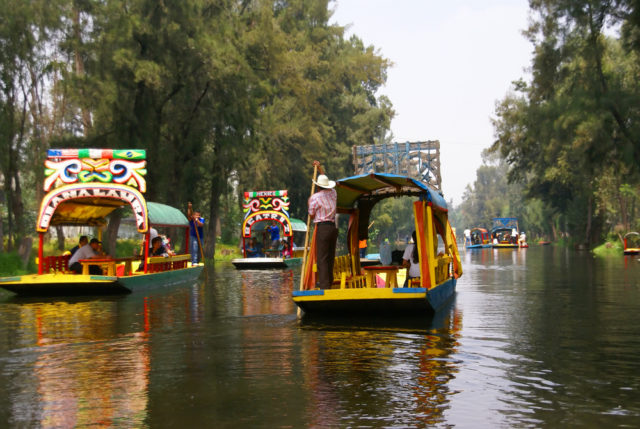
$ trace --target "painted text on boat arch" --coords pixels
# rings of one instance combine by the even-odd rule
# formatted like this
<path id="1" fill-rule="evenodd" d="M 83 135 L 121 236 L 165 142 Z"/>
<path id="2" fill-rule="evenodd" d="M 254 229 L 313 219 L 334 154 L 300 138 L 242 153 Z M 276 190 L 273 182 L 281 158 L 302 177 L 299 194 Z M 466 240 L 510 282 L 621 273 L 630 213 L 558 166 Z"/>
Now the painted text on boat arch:
<path id="1" fill-rule="evenodd" d="M 43 199 L 37 225 L 37 230 L 45 233 L 48 229 L 52 218 L 56 210 L 61 203 L 65 201 L 82 198 L 108 198 L 117 199 L 129 203 L 136 219 L 137 230 L 142 233 L 146 232 L 148 228 L 146 203 L 141 193 L 132 188 L 117 184 L 93 184 L 74 184 L 65 186 L 58 188 L 46 195 Z"/>
<path id="2" fill-rule="evenodd" d="M 243 225 L 243 237 L 251 237 L 251 229 L 253 225 L 257 222 L 274 220 L 278 222 L 282 225 L 283 229 L 283 236 L 291 236 L 292 232 L 290 223 L 289 218 L 278 212 L 269 211 L 263 212 L 255 213 L 246 218 Z"/>

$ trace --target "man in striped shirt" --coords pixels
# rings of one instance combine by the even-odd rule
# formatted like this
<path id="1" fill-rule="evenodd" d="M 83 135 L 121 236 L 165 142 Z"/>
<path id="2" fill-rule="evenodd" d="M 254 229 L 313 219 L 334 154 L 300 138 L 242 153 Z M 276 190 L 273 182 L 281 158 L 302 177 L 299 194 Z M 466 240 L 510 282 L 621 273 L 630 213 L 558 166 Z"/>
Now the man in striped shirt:
<path id="1" fill-rule="evenodd" d="M 335 251 L 338 232 L 336 225 L 336 217 L 337 195 L 335 188 L 337 182 L 329 180 L 327 176 L 322 174 L 318 178 L 314 183 L 318 186 L 318 190 L 309 198 L 308 205 L 308 211 L 311 218 L 313 218 L 316 229 L 316 259 L 318 278 L 317 287 L 321 289 L 330 289 L 333 282 L 333 268 L 335 257 Z"/>

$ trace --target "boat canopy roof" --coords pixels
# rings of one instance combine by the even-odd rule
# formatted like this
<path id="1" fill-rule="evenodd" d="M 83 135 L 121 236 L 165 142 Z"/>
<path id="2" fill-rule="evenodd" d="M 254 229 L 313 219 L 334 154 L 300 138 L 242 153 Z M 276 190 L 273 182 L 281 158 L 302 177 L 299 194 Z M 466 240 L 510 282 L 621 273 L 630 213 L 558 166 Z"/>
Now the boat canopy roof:
<path id="1" fill-rule="evenodd" d="M 503 230 L 510 230 L 514 229 L 518 230 L 518 222 L 517 218 L 513 217 L 502 217 L 498 218 L 493 218 L 492 221 L 493 221 L 492 232 Z"/>
<path id="2" fill-rule="evenodd" d="M 476 228 L 471 228 L 470 232 L 478 231 L 482 233 L 488 233 L 487 229 L 483 228 L 475 227 Z"/>
<path id="3" fill-rule="evenodd" d="M 126 205 L 130 205 L 136 219 L 136 225 L 139 232 L 144 233 L 148 230 L 147 204 L 143 195 L 146 191 L 146 154 L 145 150 L 129 149 L 49 149 L 45 162 L 45 178 L 43 186 L 45 194 L 42 200 L 35 230 L 42 233 L 48 231 L 50 225 L 78 225 L 101 226 L 106 223 L 106 217 L 116 209 Z"/>
<path id="4" fill-rule="evenodd" d="M 625 234 L 623 238 L 625 238 L 633 236 L 640 236 L 640 233 L 636 232 L 629 232 Z"/>
<path id="5" fill-rule="evenodd" d="M 432 206 L 442 211 L 448 211 L 445 199 L 441 194 L 422 182 L 407 176 L 385 173 L 368 173 L 341 179 L 337 181 L 337 202 L 338 208 L 345 209 L 350 209 L 355 208 L 357 202 L 362 199 L 366 199 L 370 201 L 375 202 L 385 198 L 399 196 L 415 196 L 430 202 Z"/>
<path id="6" fill-rule="evenodd" d="M 189 227 L 189 222 L 186 216 L 178 209 L 164 204 L 148 201 L 147 206 L 150 225 L 164 227 L 164 226 L 171 227 L 177 226 L 180 227 Z"/>

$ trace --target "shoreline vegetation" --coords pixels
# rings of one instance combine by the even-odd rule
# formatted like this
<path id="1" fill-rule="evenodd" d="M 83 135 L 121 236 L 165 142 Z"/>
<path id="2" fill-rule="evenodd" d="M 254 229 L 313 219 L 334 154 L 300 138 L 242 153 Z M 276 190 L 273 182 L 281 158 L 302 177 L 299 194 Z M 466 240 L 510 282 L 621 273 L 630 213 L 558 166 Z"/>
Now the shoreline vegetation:
<path id="1" fill-rule="evenodd" d="M 36 257 L 38 249 L 34 247 L 30 256 L 26 267 L 23 267 L 21 259 L 17 251 L 5 252 L 0 252 L 0 276 L 9 276 L 22 275 L 37 272 Z M 218 250 L 213 260 L 214 263 L 223 263 L 231 261 L 232 259 L 243 257 L 237 244 L 231 243 L 222 243 L 218 242 L 216 246 Z M 624 256 L 622 243 L 618 240 L 609 240 L 589 250 L 596 256 L 601 257 L 611 257 Z M 116 256 L 124 256 L 133 254 L 135 249 L 139 248 L 140 243 L 137 240 L 119 240 L 117 247 L 118 251 Z M 53 249 L 53 243 L 49 243 L 45 248 L 45 254 L 49 255 L 57 253 Z M 565 241 L 552 243 L 552 245 L 560 247 L 575 247 Z M 74 244 L 70 240 L 66 248 L 71 248 Z M 372 246 L 371 250 L 373 253 L 376 249 Z"/>

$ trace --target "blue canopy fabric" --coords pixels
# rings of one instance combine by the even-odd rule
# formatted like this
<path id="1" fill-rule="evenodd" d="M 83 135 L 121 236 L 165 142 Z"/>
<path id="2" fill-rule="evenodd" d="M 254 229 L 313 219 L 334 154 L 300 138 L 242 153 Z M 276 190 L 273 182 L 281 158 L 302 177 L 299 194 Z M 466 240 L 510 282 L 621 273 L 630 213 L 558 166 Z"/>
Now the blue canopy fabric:
<path id="1" fill-rule="evenodd" d="M 445 199 L 441 194 L 424 183 L 407 176 L 385 173 L 369 173 L 345 178 L 337 180 L 338 208 L 347 209 L 353 208 L 358 200 L 364 197 L 368 197 L 378 199 L 394 196 L 406 195 L 411 196 L 417 196 L 425 199 L 438 209 L 444 211 L 448 211 Z"/>

